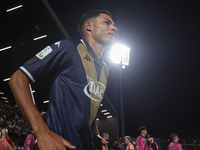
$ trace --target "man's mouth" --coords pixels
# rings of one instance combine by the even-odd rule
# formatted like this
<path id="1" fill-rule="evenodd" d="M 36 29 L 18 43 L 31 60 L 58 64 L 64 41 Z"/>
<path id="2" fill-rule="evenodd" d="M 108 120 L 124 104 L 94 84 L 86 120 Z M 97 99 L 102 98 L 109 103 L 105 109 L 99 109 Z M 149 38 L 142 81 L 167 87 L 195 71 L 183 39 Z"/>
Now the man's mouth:
<path id="1" fill-rule="evenodd" d="M 113 36 L 114 38 L 115 34 L 113 33 L 108 33 L 108 34 Z"/>

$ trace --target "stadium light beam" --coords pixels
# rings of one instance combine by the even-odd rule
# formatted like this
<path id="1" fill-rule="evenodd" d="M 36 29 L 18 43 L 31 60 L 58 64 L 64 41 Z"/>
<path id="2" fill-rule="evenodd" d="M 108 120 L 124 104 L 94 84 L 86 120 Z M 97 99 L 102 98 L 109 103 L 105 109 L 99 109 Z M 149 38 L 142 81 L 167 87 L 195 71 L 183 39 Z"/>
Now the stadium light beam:
<path id="1" fill-rule="evenodd" d="M 122 68 L 126 68 L 124 67 L 129 65 L 130 49 L 129 47 L 119 44 L 114 44 L 111 50 L 110 57 L 113 63 L 120 64 L 122 64 Z"/>

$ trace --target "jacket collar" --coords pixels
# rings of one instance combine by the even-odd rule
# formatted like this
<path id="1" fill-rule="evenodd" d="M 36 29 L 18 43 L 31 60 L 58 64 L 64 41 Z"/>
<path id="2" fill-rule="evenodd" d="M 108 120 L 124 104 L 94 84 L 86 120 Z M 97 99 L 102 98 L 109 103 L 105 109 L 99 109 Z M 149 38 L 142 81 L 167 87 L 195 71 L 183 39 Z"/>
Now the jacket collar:
<path id="1" fill-rule="evenodd" d="M 86 40 L 85 38 L 84 38 L 80 40 L 88 51 L 90 51 L 93 58 L 98 59 L 94 51 L 87 41 Z M 102 57 L 98 60 L 102 61 Z"/>

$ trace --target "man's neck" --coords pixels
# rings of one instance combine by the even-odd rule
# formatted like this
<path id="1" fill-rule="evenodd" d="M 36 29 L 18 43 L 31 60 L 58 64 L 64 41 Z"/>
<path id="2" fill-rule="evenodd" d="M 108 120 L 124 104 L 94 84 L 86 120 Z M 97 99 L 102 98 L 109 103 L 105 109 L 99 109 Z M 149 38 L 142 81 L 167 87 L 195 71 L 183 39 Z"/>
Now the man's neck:
<path id="1" fill-rule="evenodd" d="M 142 137 L 145 137 L 144 134 L 141 134 Z"/>
<path id="2" fill-rule="evenodd" d="M 3 135 L 0 139 L 0 141 L 6 141 L 6 137 Z"/>
<path id="3" fill-rule="evenodd" d="M 93 39 L 91 38 L 85 38 L 86 40 L 94 51 L 98 59 L 100 59 L 102 55 L 104 50 L 104 46 Z"/>

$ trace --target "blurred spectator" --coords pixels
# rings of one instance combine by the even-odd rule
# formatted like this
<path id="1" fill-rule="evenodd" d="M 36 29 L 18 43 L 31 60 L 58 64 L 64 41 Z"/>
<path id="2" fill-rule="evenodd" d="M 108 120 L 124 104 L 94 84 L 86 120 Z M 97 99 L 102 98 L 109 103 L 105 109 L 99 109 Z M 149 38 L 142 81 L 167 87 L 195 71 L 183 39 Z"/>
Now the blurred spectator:
<path id="1" fill-rule="evenodd" d="M 102 138 L 106 141 L 110 140 L 109 139 L 109 134 L 107 133 L 102 133 Z M 106 145 L 102 145 L 102 150 L 108 150 L 108 144 L 104 144 Z"/>
<path id="2" fill-rule="evenodd" d="M 127 146 L 126 145 L 126 150 L 134 150 L 134 147 L 132 143 L 131 142 L 131 137 L 129 136 L 125 136 L 124 139 L 125 143 Z"/>
<path id="3" fill-rule="evenodd" d="M 28 122 L 24 119 L 19 110 L 19 108 L 15 107 L 9 105 L 4 103 L 5 102 L 0 101 L 0 126 L 2 126 L 7 127 L 10 132 L 14 132 L 18 133 L 27 134 L 27 133 L 28 127 L 27 129 Z"/>
<path id="4" fill-rule="evenodd" d="M 35 145 L 35 142 L 34 138 L 35 140 L 34 132 L 32 131 L 30 131 L 25 140 L 24 146 L 24 150 L 33 150 Z"/>
<path id="5" fill-rule="evenodd" d="M 116 150 L 124 150 L 123 147 L 124 143 L 122 142 L 122 138 L 120 137 L 118 141 L 115 141 L 113 145 L 115 149 Z"/>
<path id="6" fill-rule="evenodd" d="M 15 145 L 14 143 L 8 135 L 6 138 L 6 141 L 11 145 L 12 149 Z"/>
<path id="7" fill-rule="evenodd" d="M 168 150 L 182 150 L 182 148 L 181 144 L 177 143 L 179 142 L 179 139 L 177 135 L 175 134 L 171 134 L 170 136 L 170 140 L 171 142 L 168 147 Z"/>
<path id="8" fill-rule="evenodd" d="M 158 145 L 154 140 L 153 135 L 149 135 L 147 136 L 149 145 L 148 148 L 149 146 L 149 150 L 158 150 Z"/>
<path id="9" fill-rule="evenodd" d="M 2 137 L 0 139 L 0 150 L 12 150 L 12 148 L 8 143 L 7 141 L 6 143 L 6 138 L 8 135 L 8 130 L 4 128 L 3 130 L 2 128 L 1 134 L 2 132 Z"/>

